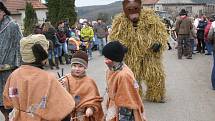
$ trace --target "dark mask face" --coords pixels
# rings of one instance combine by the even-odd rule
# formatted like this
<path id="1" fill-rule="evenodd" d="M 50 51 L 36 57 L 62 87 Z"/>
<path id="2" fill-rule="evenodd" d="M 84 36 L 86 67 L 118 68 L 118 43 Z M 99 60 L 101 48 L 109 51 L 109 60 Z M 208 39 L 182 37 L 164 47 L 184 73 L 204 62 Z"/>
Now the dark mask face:
<path id="1" fill-rule="evenodd" d="M 137 23 L 139 19 L 141 8 L 141 0 L 124 0 L 123 3 L 123 9 L 125 14 L 127 18 L 131 20 L 133 23 Z"/>

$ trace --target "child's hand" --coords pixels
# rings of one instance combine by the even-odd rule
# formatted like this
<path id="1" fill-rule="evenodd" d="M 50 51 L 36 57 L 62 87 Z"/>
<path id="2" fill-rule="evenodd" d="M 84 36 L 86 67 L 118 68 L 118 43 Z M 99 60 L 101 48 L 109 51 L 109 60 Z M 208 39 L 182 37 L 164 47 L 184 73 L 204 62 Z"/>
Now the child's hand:
<path id="1" fill-rule="evenodd" d="M 65 80 L 64 79 L 60 79 L 59 81 L 64 88 L 66 87 Z"/>
<path id="2" fill-rule="evenodd" d="M 144 121 L 148 121 L 146 117 L 145 112 L 143 112 L 143 116 L 142 114 Z"/>
<path id="3" fill-rule="evenodd" d="M 93 115 L 93 109 L 91 108 L 87 108 L 86 112 L 86 116 L 89 117 Z"/>

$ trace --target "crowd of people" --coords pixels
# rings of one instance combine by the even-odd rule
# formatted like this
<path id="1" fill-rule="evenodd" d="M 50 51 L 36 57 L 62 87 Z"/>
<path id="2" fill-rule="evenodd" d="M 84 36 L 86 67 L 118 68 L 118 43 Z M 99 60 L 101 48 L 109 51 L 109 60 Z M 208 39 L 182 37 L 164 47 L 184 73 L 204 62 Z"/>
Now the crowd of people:
<path id="1" fill-rule="evenodd" d="M 188 12 L 184 9 L 183 8 L 180 12 L 178 17 L 176 18 L 175 25 L 171 24 L 171 22 L 166 19 L 166 21 L 164 18 L 164 22 L 167 28 L 168 32 L 170 36 L 168 44 L 169 46 L 169 50 L 176 47 L 178 52 L 178 59 L 182 59 L 183 55 L 184 56 L 188 59 L 192 59 L 192 55 L 198 53 L 203 54 L 208 56 L 213 55 L 213 62 L 215 63 L 215 43 L 214 45 L 215 37 L 214 33 L 215 31 L 215 16 L 213 15 L 205 16 L 207 15 L 199 15 L 201 16 L 196 15 L 195 17 L 188 16 Z M 211 77 L 212 85 L 213 90 L 215 90 L 215 65 L 214 63 L 213 66 Z"/>
<path id="2" fill-rule="evenodd" d="M 194 17 L 189 16 L 189 13 L 184 9 L 182 9 L 179 14 L 179 15 L 176 19 L 175 24 L 170 23 L 167 19 L 164 19 L 164 23 L 166 24 L 170 37 L 168 45 L 169 45 L 169 50 L 176 47 L 176 42 L 177 40 L 178 58 L 180 59 L 183 57 L 181 56 L 186 56 L 187 59 L 192 59 L 192 55 L 198 53 L 199 53 L 207 55 L 212 55 L 212 45 L 209 41 L 208 36 L 209 31 L 212 25 L 212 23 L 215 19 L 215 16 L 211 15 L 212 16 L 201 15 L 199 16 L 197 15 Z"/>
<path id="3" fill-rule="evenodd" d="M 37 25 L 35 28 L 37 34 L 44 34 L 46 37 L 50 42 L 48 57 L 49 63 L 50 68 L 53 69 L 54 65 L 58 70 L 59 68 L 59 64 L 70 64 L 71 57 L 74 52 L 78 50 L 81 50 L 86 51 L 89 57 L 89 60 L 91 60 L 93 56 L 92 55 L 92 51 L 95 50 L 99 50 L 101 56 L 102 54 L 101 52 L 103 48 L 107 41 L 108 29 L 106 25 L 102 20 L 103 19 L 97 19 L 97 22 L 92 24 L 92 22 L 86 21 L 79 23 L 75 26 L 71 27 L 70 25 L 69 27 L 68 21 L 64 21 L 64 20 L 58 22 L 56 28 L 48 21 L 47 21 L 41 25 Z"/>

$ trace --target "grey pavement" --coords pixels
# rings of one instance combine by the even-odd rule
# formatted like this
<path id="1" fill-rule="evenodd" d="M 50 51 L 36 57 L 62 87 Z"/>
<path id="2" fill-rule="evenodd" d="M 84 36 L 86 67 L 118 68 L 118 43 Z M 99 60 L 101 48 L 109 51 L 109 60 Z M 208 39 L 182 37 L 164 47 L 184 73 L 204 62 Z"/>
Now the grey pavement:
<path id="1" fill-rule="evenodd" d="M 192 60 L 185 59 L 179 60 L 177 59 L 177 55 L 176 51 L 167 51 L 164 57 L 164 61 L 165 69 L 167 77 L 166 80 L 167 102 L 163 104 L 155 103 L 144 102 L 147 116 L 150 121 L 215 121 L 215 91 L 211 87 L 211 83 L 210 79 L 212 66 L 212 56 L 207 56 L 199 54 L 194 55 Z"/>
<path id="2" fill-rule="evenodd" d="M 213 91 L 211 87 L 211 83 L 210 79 L 212 66 L 212 56 L 207 56 L 200 54 L 195 54 L 192 60 L 185 59 L 179 60 L 177 58 L 177 54 L 175 50 L 165 51 L 163 63 L 164 61 L 165 71 L 167 76 L 166 81 L 166 91 L 167 103 L 153 103 L 144 101 L 145 109 L 148 121 L 215 121 L 215 91 Z M 101 93 L 102 94 L 104 93 L 106 85 L 105 80 L 105 73 L 106 67 L 103 62 L 104 58 L 97 53 L 99 52 L 94 52 L 93 59 L 89 61 L 89 65 L 88 74 L 95 79 Z M 63 65 L 62 68 L 64 68 L 64 74 L 69 73 L 70 71 L 70 65 Z M 59 70 L 50 70 L 48 71 L 55 73 L 57 78 L 57 71 L 62 72 Z M 0 117 L 0 121 L 4 121 L 1 115 Z"/>

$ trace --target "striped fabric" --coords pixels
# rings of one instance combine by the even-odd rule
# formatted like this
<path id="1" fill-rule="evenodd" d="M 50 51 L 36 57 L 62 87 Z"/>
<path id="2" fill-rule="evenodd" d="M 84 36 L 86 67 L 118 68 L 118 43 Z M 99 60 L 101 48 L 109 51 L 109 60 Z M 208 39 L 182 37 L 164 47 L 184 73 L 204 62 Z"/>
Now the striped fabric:
<path id="1" fill-rule="evenodd" d="M 0 21 L 0 58 L 0 64 L 8 64 L 15 67 L 20 66 L 21 60 L 21 59 L 19 48 L 20 46 L 19 42 L 22 37 L 21 31 L 19 28 L 18 24 L 17 24 L 13 21 L 11 17 L 7 16 L 5 16 L 3 20 L 4 21 Z M 2 94 L 4 85 L 7 78 L 11 72 L 9 71 L 3 71 L 5 72 L 0 72 L 0 106 L 2 106 Z"/>

